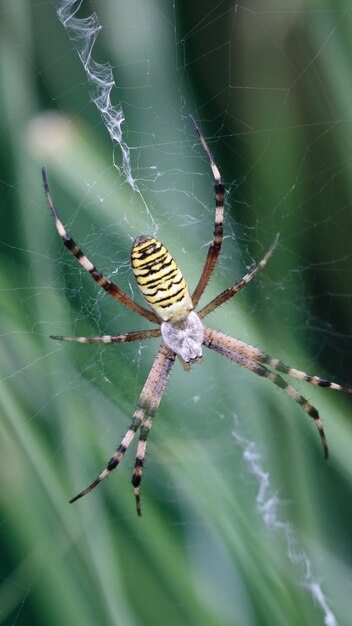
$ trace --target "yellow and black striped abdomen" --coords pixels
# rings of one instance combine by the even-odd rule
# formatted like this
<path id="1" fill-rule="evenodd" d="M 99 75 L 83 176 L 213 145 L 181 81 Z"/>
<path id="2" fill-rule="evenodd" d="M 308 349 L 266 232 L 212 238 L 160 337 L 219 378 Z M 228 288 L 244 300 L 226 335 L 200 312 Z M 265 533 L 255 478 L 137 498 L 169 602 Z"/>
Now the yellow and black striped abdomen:
<path id="1" fill-rule="evenodd" d="M 142 235 L 135 240 L 131 252 L 131 264 L 139 287 L 144 298 L 157 315 L 164 321 L 169 321 L 187 315 L 193 308 L 192 301 L 184 278 L 173 258 L 163 244 L 151 236 Z"/>

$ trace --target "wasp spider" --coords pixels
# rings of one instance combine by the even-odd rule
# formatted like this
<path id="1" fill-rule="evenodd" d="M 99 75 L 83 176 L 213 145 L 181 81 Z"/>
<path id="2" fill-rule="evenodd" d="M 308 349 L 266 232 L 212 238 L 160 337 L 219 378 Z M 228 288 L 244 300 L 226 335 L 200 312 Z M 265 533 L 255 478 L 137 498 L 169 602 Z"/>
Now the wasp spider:
<path id="1" fill-rule="evenodd" d="M 215 183 L 215 225 L 214 234 L 198 284 L 191 295 L 184 278 L 175 261 L 163 244 L 152 236 L 141 235 L 133 243 L 131 254 L 131 264 L 138 286 L 149 308 L 141 306 L 128 296 L 114 283 L 102 275 L 76 244 L 66 231 L 55 209 L 49 190 L 45 168 L 41 169 L 46 197 L 58 232 L 64 244 L 77 259 L 82 266 L 102 288 L 126 307 L 155 324 L 158 328 L 129 332 L 125 334 L 87 337 L 52 336 L 53 339 L 88 344 L 138 341 L 161 336 L 162 341 L 140 396 L 130 426 L 106 467 L 93 482 L 69 502 L 74 502 L 92 490 L 120 463 L 138 430 L 140 431 L 132 480 L 136 502 L 137 513 L 141 516 L 140 487 L 148 436 L 177 355 L 186 370 L 194 363 L 201 361 L 203 345 L 273 383 L 299 404 L 306 413 L 314 420 L 323 446 L 325 458 L 328 458 L 328 446 L 318 411 L 279 374 L 284 374 L 317 385 L 351 393 L 352 389 L 290 367 L 278 359 L 257 348 L 205 326 L 202 321 L 206 316 L 235 295 L 256 276 L 259 271 L 264 268 L 274 249 L 276 241 L 259 263 L 238 282 L 224 291 L 196 313 L 195 310 L 212 274 L 220 252 L 223 236 L 224 184 L 205 140 L 194 119 L 189 116 L 209 161 Z"/>

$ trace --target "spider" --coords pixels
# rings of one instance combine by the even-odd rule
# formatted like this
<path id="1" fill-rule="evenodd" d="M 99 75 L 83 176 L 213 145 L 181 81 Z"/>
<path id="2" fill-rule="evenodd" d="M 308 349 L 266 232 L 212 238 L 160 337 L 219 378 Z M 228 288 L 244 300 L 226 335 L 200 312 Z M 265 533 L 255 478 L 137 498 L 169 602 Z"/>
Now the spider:
<path id="1" fill-rule="evenodd" d="M 321 439 L 325 458 L 328 458 L 328 447 L 322 423 L 317 410 L 279 374 L 285 374 L 312 384 L 352 393 L 352 389 L 290 367 L 280 360 L 255 347 L 205 326 L 201 320 L 240 291 L 265 267 L 276 245 L 277 239 L 261 261 L 238 282 L 221 293 L 196 313 L 195 309 L 209 281 L 219 256 L 223 237 L 224 196 L 225 192 L 221 175 L 204 138 L 193 117 L 189 117 L 198 136 L 210 165 L 215 182 L 215 225 L 213 237 L 198 284 L 191 296 L 184 278 L 173 258 L 163 244 L 152 236 L 142 235 L 135 239 L 131 252 L 131 265 L 139 288 L 149 308 L 141 306 L 122 291 L 114 282 L 103 276 L 75 243 L 64 227 L 55 209 L 50 193 L 45 168 L 42 168 L 42 177 L 47 200 L 57 231 L 66 247 L 77 259 L 81 265 L 104 290 L 126 307 L 159 327 L 152 329 L 132 331 L 125 334 L 86 337 L 50 336 L 55 340 L 75 342 L 83 344 L 106 343 L 119 343 L 143 340 L 162 336 L 162 341 L 140 396 L 130 426 L 106 467 L 90 485 L 69 501 L 73 503 L 92 490 L 118 466 L 139 429 L 139 439 L 132 479 L 137 515 L 141 516 L 141 502 L 140 487 L 149 433 L 177 356 L 187 371 L 192 363 L 201 362 L 203 345 L 270 381 L 298 403 L 314 421 Z"/>

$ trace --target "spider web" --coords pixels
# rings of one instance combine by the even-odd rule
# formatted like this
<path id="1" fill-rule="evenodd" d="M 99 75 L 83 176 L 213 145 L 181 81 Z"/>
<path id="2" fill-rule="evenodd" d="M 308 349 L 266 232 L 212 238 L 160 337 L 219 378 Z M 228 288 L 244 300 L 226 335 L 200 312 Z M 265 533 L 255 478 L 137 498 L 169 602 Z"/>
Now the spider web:
<path id="1" fill-rule="evenodd" d="M 115 348 L 48 344 L 48 334 L 110 334 L 149 326 L 101 294 L 60 244 L 40 191 L 39 167 L 45 163 L 55 204 L 70 233 L 101 271 L 138 300 L 129 265 L 130 242 L 140 233 L 156 234 L 172 251 L 191 286 L 195 286 L 212 234 L 214 215 L 213 182 L 209 166 L 187 116 L 191 112 L 201 126 L 227 185 L 224 249 L 204 302 L 238 279 L 261 258 L 279 232 L 280 244 L 264 275 L 209 319 L 208 324 L 258 346 L 298 367 L 348 384 L 352 381 L 351 363 L 350 128 L 349 68 L 346 40 L 352 12 L 348 2 L 298 1 L 294 4 L 249 2 L 70 2 L 56 2 L 57 15 L 49 2 L 30 8 L 31 24 L 25 26 L 12 6 L 2 9 L 5 22 L 16 30 L 18 56 L 10 56 L 16 82 L 4 67 L 3 144 L 13 146 L 14 171 L 5 163 L 2 177 L 4 234 L 4 343 L 3 390 L 16 393 L 17 403 L 4 395 L 4 412 L 11 417 L 2 434 L 4 476 L 23 445 L 23 464 L 18 460 L 18 489 L 24 511 L 19 516 L 13 500 L 3 495 L 2 536 L 6 556 L 2 590 L 4 624 L 26 624 L 46 586 L 48 536 L 35 537 L 35 518 L 29 515 L 25 534 L 16 520 L 43 505 L 36 484 L 54 505 L 45 514 L 61 550 L 51 554 L 52 563 L 69 563 L 58 586 L 72 612 L 80 589 L 68 578 L 71 574 L 95 593 L 101 575 L 101 609 L 76 615 L 75 623 L 142 623 L 152 623 L 165 601 L 164 623 L 186 623 L 192 604 L 203 606 L 189 623 L 205 622 L 204 610 L 211 624 L 259 624 L 266 614 L 270 623 L 347 624 L 351 558 L 349 489 L 351 469 L 346 401 L 325 390 L 300 389 L 325 417 L 333 455 L 329 468 L 323 467 L 315 434 L 305 415 L 267 384 L 206 352 L 203 365 L 186 376 L 177 365 L 150 439 L 150 452 L 143 482 L 143 530 L 135 519 L 129 484 L 134 448 L 116 473 L 78 510 L 66 511 L 66 500 L 95 477 L 126 429 L 158 344 L 154 341 Z M 167 551 L 176 577 L 166 570 L 176 589 L 138 607 L 131 608 L 126 589 L 146 583 L 142 572 Z M 14 115 L 10 102 L 22 102 L 24 83 L 29 112 Z M 178 582 L 186 570 L 192 599 Z M 20 117 L 22 155 L 14 139 Z M 32 484 L 23 478 L 29 466 L 34 468 Z M 26 546 L 19 556 L 9 547 L 16 543 Z M 23 497 L 21 487 L 34 495 L 34 502 Z M 60 621 L 58 602 L 53 600 L 52 609 Z M 85 565 L 91 573 L 93 582 L 86 580 Z M 23 403 L 24 420 L 16 420 Z M 75 552 L 90 555 L 80 561 Z M 33 84 L 23 78 L 26 69 Z"/>

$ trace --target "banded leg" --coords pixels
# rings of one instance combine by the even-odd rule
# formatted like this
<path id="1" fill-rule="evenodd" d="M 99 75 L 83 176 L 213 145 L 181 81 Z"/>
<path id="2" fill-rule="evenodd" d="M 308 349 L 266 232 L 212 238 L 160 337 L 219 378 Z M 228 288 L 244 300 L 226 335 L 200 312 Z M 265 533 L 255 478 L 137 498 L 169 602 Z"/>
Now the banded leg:
<path id="1" fill-rule="evenodd" d="M 216 342 L 205 339 L 204 345 L 246 368 L 256 374 L 269 380 L 284 391 L 290 397 L 298 403 L 309 416 L 313 419 L 316 426 L 323 446 L 325 459 L 327 459 L 329 452 L 325 434 L 318 410 L 314 407 L 285 380 L 278 374 L 272 372 L 264 365 L 224 347 Z"/>
<path id="2" fill-rule="evenodd" d="M 210 164 L 215 181 L 215 194 L 216 198 L 215 211 L 215 221 L 213 241 L 210 246 L 200 279 L 192 295 L 193 306 L 196 307 L 208 283 L 218 258 L 222 244 L 223 234 L 224 197 L 224 185 L 219 171 L 213 159 L 212 155 L 204 138 L 193 117 L 194 116 L 188 115 L 197 133 Z"/>
<path id="3" fill-rule="evenodd" d="M 140 484 L 142 479 L 142 475 L 147 445 L 147 441 L 151 428 L 153 420 L 159 406 L 175 360 L 175 354 L 173 351 L 169 351 L 169 355 L 165 361 L 163 369 L 160 373 L 159 378 L 154 388 L 152 401 L 140 429 L 140 433 L 132 479 L 132 483 L 134 490 L 137 514 L 141 517 L 141 507 Z"/>
<path id="4" fill-rule="evenodd" d="M 198 312 L 198 316 L 202 319 L 217 308 L 223 304 L 237 293 L 255 277 L 259 271 L 265 267 L 275 248 L 279 239 L 277 237 L 267 253 L 254 269 L 249 272 L 237 283 L 231 287 L 225 290 Z"/>
<path id="5" fill-rule="evenodd" d="M 303 381 L 308 382 L 314 385 L 345 392 L 352 393 L 352 388 L 344 387 L 339 384 L 320 377 L 315 375 L 312 375 L 289 366 L 279 359 L 273 357 L 258 348 L 234 338 L 228 336 L 218 331 L 204 327 L 204 333 L 207 340 L 214 341 L 225 348 L 235 352 L 256 361 L 267 365 L 277 371 Z"/>
<path id="6" fill-rule="evenodd" d="M 141 306 L 128 296 L 114 283 L 105 277 L 97 269 L 83 253 L 66 231 L 55 209 L 50 193 L 45 169 L 43 166 L 42 171 L 42 176 L 47 202 L 55 222 L 56 228 L 64 244 L 68 249 L 77 259 L 81 265 L 103 289 L 122 304 L 136 313 L 146 318 L 150 321 L 159 324 L 160 320 L 154 313 Z"/>
<path id="7" fill-rule="evenodd" d="M 138 403 L 130 426 L 114 454 L 108 462 L 106 467 L 90 485 L 69 501 L 71 504 L 91 491 L 105 478 L 109 475 L 112 470 L 116 468 L 121 461 L 126 451 L 130 445 L 136 433 L 143 421 L 147 410 L 151 406 L 154 390 L 158 382 L 164 371 L 166 362 L 170 359 L 170 352 L 163 343 L 162 343 L 156 356 L 145 384 L 140 395 Z"/>
<path id="8" fill-rule="evenodd" d="M 51 335 L 50 338 L 55 340 L 73 342 L 84 344 L 102 343 L 127 342 L 138 341 L 156 337 L 159 337 L 161 334 L 159 327 L 155 329 L 151 329 L 139 331 L 132 331 L 125 334 L 118 335 L 114 336 L 110 335 L 86 337 L 59 336 Z"/>

